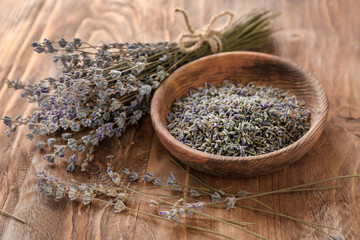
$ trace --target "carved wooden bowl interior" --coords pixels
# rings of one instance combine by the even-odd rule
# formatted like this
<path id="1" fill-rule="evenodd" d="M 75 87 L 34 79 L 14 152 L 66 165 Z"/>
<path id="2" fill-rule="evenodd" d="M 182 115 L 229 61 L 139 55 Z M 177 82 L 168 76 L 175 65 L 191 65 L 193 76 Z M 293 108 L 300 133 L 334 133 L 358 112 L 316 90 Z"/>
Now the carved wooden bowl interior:
<path id="1" fill-rule="evenodd" d="M 247 52 L 231 52 L 212 55 L 192 62 L 180 68 L 170 75 L 155 92 L 151 105 L 151 118 L 154 129 L 162 143 L 171 154 L 187 165 L 199 171 L 214 175 L 230 177 L 251 177 L 268 174 L 279 170 L 301 158 L 314 145 L 321 134 L 328 112 L 328 103 L 326 93 L 318 81 L 309 73 L 288 61 L 276 56 L 261 53 Z M 310 129 L 301 139 L 286 147 L 270 153 L 246 157 L 231 157 L 211 154 L 194 149 L 185 145 L 173 137 L 167 129 L 167 117 L 174 101 L 183 97 L 192 89 L 202 86 L 207 82 L 213 85 L 217 85 L 226 80 L 246 84 L 253 81 L 256 86 L 273 86 L 288 91 L 290 95 L 296 95 L 298 100 L 304 100 L 307 108 L 311 111 Z"/>

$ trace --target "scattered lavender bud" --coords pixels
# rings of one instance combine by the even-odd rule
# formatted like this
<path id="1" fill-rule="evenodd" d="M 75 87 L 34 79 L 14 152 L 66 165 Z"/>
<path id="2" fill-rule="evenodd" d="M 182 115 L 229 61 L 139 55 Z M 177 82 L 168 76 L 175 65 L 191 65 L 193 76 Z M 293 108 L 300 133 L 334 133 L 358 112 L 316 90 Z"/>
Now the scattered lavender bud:
<path id="1" fill-rule="evenodd" d="M 172 173 L 171 171 L 169 174 L 170 176 L 167 180 L 167 185 L 170 186 L 176 186 L 176 180 L 173 174 Z"/>
<path id="2" fill-rule="evenodd" d="M 86 146 L 84 145 L 78 145 L 77 147 L 77 151 L 82 152 L 84 152 L 86 148 Z"/>
<path id="3" fill-rule="evenodd" d="M 55 195 L 55 196 L 57 200 L 61 199 L 66 195 L 66 191 L 63 185 L 60 184 L 57 188 Z"/>
<path id="4" fill-rule="evenodd" d="M 117 200 L 114 206 L 114 213 L 119 213 L 125 210 L 126 208 L 126 207 L 122 200 L 118 199 L 120 200 Z"/>
<path id="5" fill-rule="evenodd" d="M 28 125 L 28 129 L 30 130 L 34 130 L 36 128 L 35 124 L 31 121 L 29 121 L 27 127 Z"/>
<path id="6" fill-rule="evenodd" d="M 116 79 L 120 78 L 122 73 L 121 71 L 113 70 L 111 70 L 110 73 L 113 78 Z"/>
<path id="7" fill-rule="evenodd" d="M 41 127 L 43 128 L 40 128 L 41 135 L 44 136 L 48 134 L 48 129 L 45 127 Z"/>
<path id="8" fill-rule="evenodd" d="M 110 45 L 105 43 L 102 45 L 102 50 L 105 51 L 107 51 L 110 47 Z"/>
<path id="9" fill-rule="evenodd" d="M 26 133 L 26 138 L 30 140 L 33 140 L 34 136 L 32 133 L 28 133 L 27 135 Z"/>
<path id="10" fill-rule="evenodd" d="M 73 138 L 68 138 L 67 141 L 68 146 L 69 145 L 73 145 L 76 144 L 76 140 Z"/>
<path id="11" fill-rule="evenodd" d="M 248 195 L 248 192 L 245 190 L 240 190 L 237 192 L 237 196 L 239 197 L 243 197 Z"/>
<path id="12" fill-rule="evenodd" d="M 194 205 L 195 208 L 199 210 L 202 210 L 203 209 L 205 204 L 202 202 L 196 202 Z"/>
<path id="13" fill-rule="evenodd" d="M 56 132 L 58 129 L 58 125 L 54 123 L 51 123 L 49 126 L 49 131 L 52 133 Z M 46 132 L 47 134 L 47 129 Z"/>
<path id="14" fill-rule="evenodd" d="M 34 47 L 41 46 L 41 44 L 37 42 L 31 42 L 31 47 Z"/>
<path id="15" fill-rule="evenodd" d="M 120 193 L 117 195 L 119 199 L 124 200 L 126 196 L 125 193 Z"/>
<path id="16" fill-rule="evenodd" d="M 73 52 L 76 48 L 74 44 L 70 43 L 69 43 L 64 47 L 66 48 L 64 48 L 67 53 L 73 53 Z"/>
<path id="17" fill-rule="evenodd" d="M 52 41 L 48 39 L 45 38 L 44 41 L 44 43 L 43 43 L 46 48 L 47 48 L 47 52 L 50 53 L 55 53 L 57 50 L 53 45 Z"/>
<path id="18" fill-rule="evenodd" d="M 221 196 L 225 196 L 226 193 L 222 190 L 220 189 L 217 190 L 218 192 Z"/>
<path id="19" fill-rule="evenodd" d="M 161 62 L 165 62 L 167 60 L 167 56 L 165 55 L 163 55 L 163 56 L 159 58 L 160 63 Z"/>
<path id="20" fill-rule="evenodd" d="M 93 192 L 89 190 L 85 190 L 83 196 L 83 201 L 84 205 L 86 205 L 90 204 L 93 200 L 94 194 Z"/>
<path id="21" fill-rule="evenodd" d="M 89 165 L 87 162 L 85 162 L 81 164 L 81 171 L 83 172 L 87 171 L 87 169 Z"/>
<path id="22" fill-rule="evenodd" d="M 179 215 L 181 215 L 185 214 L 185 209 L 183 208 L 179 208 L 178 211 Z"/>
<path id="23" fill-rule="evenodd" d="M 116 197 L 117 195 L 117 194 L 116 190 L 112 189 L 107 189 L 105 193 L 106 195 L 112 197 Z"/>
<path id="24" fill-rule="evenodd" d="M 151 198 L 149 206 L 151 207 L 155 207 L 159 206 L 159 203 L 156 201 L 152 199 Z"/>
<path id="25" fill-rule="evenodd" d="M 73 164 L 76 164 L 77 163 L 77 159 L 76 155 L 73 155 L 69 157 L 69 162 Z"/>
<path id="26" fill-rule="evenodd" d="M 146 85 L 142 85 L 144 86 L 141 86 L 139 90 L 139 94 L 143 96 L 146 95 L 146 96 L 150 94 L 151 92 L 151 88 L 152 90 L 151 86 Z"/>
<path id="27" fill-rule="evenodd" d="M 38 135 L 40 132 L 40 130 L 36 128 L 34 128 L 32 132 L 34 135 Z M 11 130 L 11 129 L 10 128 L 10 130 Z"/>
<path id="28" fill-rule="evenodd" d="M 147 172 L 144 176 L 144 180 L 146 183 L 150 183 L 154 178 L 154 176 L 152 172 Z"/>
<path id="29" fill-rule="evenodd" d="M 70 187 L 68 192 L 68 196 L 70 200 L 74 200 L 78 198 L 79 194 L 79 190 L 77 186 L 73 185 L 71 186 Z"/>
<path id="30" fill-rule="evenodd" d="M 120 175 L 118 173 L 114 173 L 112 177 L 111 176 L 111 180 L 113 180 L 113 182 L 117 185 L 121 184 L 120 183 Z"/>
<path id="31" fill-rule="evenodd" d="M 54 163 L 54 155 L 52 154 L 47 154 L 43 157 L 44 159 L 44 160 L 48 161 L 50 163 Z"/>
<path id="32" fill-rule="evenodd" d="M 58 43 L 61 48 L 65 48 L 65 47 L 68 43 L 67 42 L 64 38 L 60 38 L 58 42 Z"/>
<path id="33" fill-rule="evenodd" d="M 11 127 L 13 122 L 11 118 L 12 117 L 6 116 L 4 116 L 3 121 L 3 122 L 7 127 Z"/>
<path id="34" fill-rule="evenodd" d="M 39 150 L 43 150 L 44 146 L 45 146 L 45 142 L 42 141 L 38 141 L 37 143 L 37 147 Z"/>
<path id="35" fill-rule="evenodd" d="M 71 163 L 66 167 L 66 171 L 71 172 L 73 172 L 75 169 L 76 168 L 74 164 L 72 163 Z"/>
<path id="36" fill-rule="evenodd" d="M 63 145 L 54 145 L 54 154 L 59 157 L 64 157 L 65 155 L 65 147 L 67 146 Z"/>
<path id="37" fill-rule="evenodd" d="M 55 144 L 56 140 L 55 138 L 48 138 L 47 141 L 47 145 L 49 146 L 53 146 Z"/>
<path id="38" fill-rule="evenodd" d="M 179 191 L 183 190 L 179 187 L 175 187 L 177 186 L 175 177 L 174 176 L 172 172 L 169 173 L 170 177 L 167 180 L 167 185 L 170 186 L 174 186 L 171 189 L 174 191 Z"/>
<path id="39" fill-rule="evenodd" d="M 62 139 L 67 140 L 71 138 L 72 134 L 68 133 L 63 133 L 62 135 Z"/>
<path id="40" fill-rule="evenodd" d="M 93 146 L 98 146 L 99 142 L 99 137 L 97 136 L 92 136 L 90 142 Z"/>
<path id="41" fill-rule="evenodd" d="M 156 186 L 162 186 L 163 185 L 161 179 L 157 179 L 159 178 L 155 179 L 154 184 Z"/>
<path id="42" fill-rule="evenodd" d="M 195 198 L 200 196 L 201 195 L 200 192 L 194 189 L 190 189 L 190 197 Z"/>
<path id="43" fill-rule="evenodd" d="M 121 172 L 128 175 L 130 174 L 130 171 L 126 168 L 124 168 Z"/>
<path id="44" fill-rule="evenodd" d="M 112 170 L 109 166 L 107 169 L 107 173 L 108 175 L 116 185 L 119 185 L 120 183 L 120 175 Z"/>
<path id="45" fill-rule="evenodd" d="M 69 125 L 69 120 L 64 117 L 59 120 L 60 127 L 64 130 L 68 129 Z"/>
<path id="46" fill-rule="evenodd" d="M 10 129 L 9 129 L 5 131 L 6 136 L 9 137 L 11 134 L 12 133 L 14 132 Z"/>
<path id="47" fill-rule="evenodd" d="M 17 80 L 11 80 L 7 79 L 5 82 L 8 86 L 8 88 L 14 88 L 16 90 L 23 89 L 25 88 L 25 84 L 20 80 L 20 78 L 15 79 Z M 19 119 L 21 118 L 17 119 L 15 118 L 15 121 L 21 120 Z"/>
<path id="48" fill-rule="evenodd" d="M 43 46 L 39 45 L 40 46 L 35 47 L 34 51 L 38 53 L 38 54 L 46 52 L 45 48 Z"/>
<path id="49" fill-rule="evenodd" d="M 136 62 L 136 64 L 134 68 L 136 76 L 137 75 L 139 75 L 145 68 L 145 63 L 141 62 Z"/>
<path id="50" fill-rule="evenodd" d="M 132 171 L 129 175 L 129 178 L 130 182 L 133 182 L 137 180 L 139 176 L 138 175 L 136 172 Z"/>
<path id="51" fill-rule="evenodd" d="M 54 56 L 53 57 L 53 62 L 55 63 L 59 61 L 59 57 L 56 55 Z"/>
<path id="52" fill-rule="evenodd" d="M 227 206 L 226 210 L 230 211 L 231 209 L 235 208 L 236 198 L 237 197 L 232 196 L 234 197 L 226 197 L 226 202 Z"/>
<path id="53" fill-rule="evenodd" d="M 159 216 L 164 216 L 162 217 L 166 218 L 170 219 L 171 215 L 170 211 L 160 211 L 159 214 Z"/>
<path id="54" fill-rule="evenodd" d="M 78 188 L 79 188 L 80 191 L 84 191 L 88 189 L 89 189 L 88 185 L 84 183 L 80 184 Z"/>
<path id="55" fill-rule="evenodd" d="M 73 121 L 72 120 L 70 127 L 72 131 L 76 132 L 80 131 L 80 126 L 77 122 Z"/>
<path id="56" fill-rule="evenodd" d="M 174 208 L 173 208 L 169 211 L 161 211 L 160 210 L 159 215 L 165 217 L 163 218 L 171 219 L 176 221 L 180 221 L 179 220 L 178 210 Z"/>
<path id="57" fill-rule="evenodd" d="M 45 194 L 49 196 L 54 195 L 55 191 L 55 187 L 51 184 L 50 184 L 48 185 L 47 185 L 45 190 Z"/>
<path id="58" fill-rule="evenodd" d="M 81 47 L 82 43 L 81 39 L 79 38 L 74 38 L 74 45 L 77 47 Z"/>
<path id="59" fill-rule="evenodd" d="M 178 214 L 178 210 L 176 208 L 172 208 L 170 211 L 170 218 L 178 222 L 179 222 L 180 218 Z"/>
<path id="60" fill-rule="evenodd" d="M 216 193 L 211 194 L 211 198 L 212 202 L 217 202 L 221 201 L 221 197 L 219 193 L 218 192 L 214 192 Z"/>
<path id="61" fill-rule="evenodd" d="M 82 140 L 85 145 L 86 145 L 90 142 L 90 138 L 91 139 L 89 135 L 86 135 L 82 137 Z"/>

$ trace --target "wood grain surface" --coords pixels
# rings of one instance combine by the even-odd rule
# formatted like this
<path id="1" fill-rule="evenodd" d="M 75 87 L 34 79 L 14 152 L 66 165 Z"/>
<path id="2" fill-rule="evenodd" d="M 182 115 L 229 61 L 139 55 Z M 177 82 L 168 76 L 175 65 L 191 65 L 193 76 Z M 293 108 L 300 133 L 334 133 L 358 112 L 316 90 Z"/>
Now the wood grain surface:
<path id="1" fill-rule="evenodd" d="M 269 52 L 287 59 L 305 68 L 319 79 L 327 93 L 330 105 L 329 117 L 322 135 L 314 147 L 298 161 L 282 170 L 266 176 L 238 180 L 215 177 L 190 170 L 193 174 L 209 184 L 235 192 L 240 189 L 255 192 L 263 192 L 339 175 L 360 173 L 360 135 L 360 19 L 359 15 L 360 1 L 311 0 L 303 1 L 253 0 L 239 1 L 235 0 L 169 1 L 162 0 L 138 1 L 35 0 L 1 0 L 0 6 L 0 115 L 28 115 L 36 106 L 23 101 L 19 93 L 7 89 L 4 83 L 7 78 L 14 79 L 18 77 L 27 81 L 34 81 L 58 73 L 58 67 L 52 63 L 51 57 L 34 53 L 30 47 L 31 41 L 40 41 L 46 37 L 51 39 L 80 37 L 90 43 L 148 41 L 176 41 L 185 28 L 182 17 L 174 14 L 173 7 L 181 7 L 187 11 L 191 21 L 196 28 L 206 25 L 211 16 L 225 10 L 232 10 L 237 18 L 255 8 L 265 8 L 282 14 L 272 22 L 275 29 L 281 29 L 274 34 Z M 25 225 L 0 214 L 0 239 L 181 239 L 221 239 L 213 235 L 206 234 L 132 212 L 114 214 L 111 208 L 99 203 L 86 206 L 79 202 L 57 201 L 38 193 L 34 176 L 35 169 L 44 169 L 64 180 L 72 178 L 80 181 L 97 182 L 103 175 L 91 175 L 84 173 L 66 174 L 65 163 L 57 162 L 54 167 L 46 163 L 32 142 L 25 139 L 26 129 L 19 129 L 16 134 L 7 138 L 4 133 L 6 127 L 0 123 L 1 142 L 0 147 L 0 208 L 27 221 L 31 225 Z M 342 188 L 337 190 L 273 195 L 260 199 L 269 205 L 285 214 L 337 228 L 340 231 L 329 231 L 336 237 L 343 236 L 347 239 L 360 239 L 359 178 L 335 181 Z M 106 166 L 105 155 L 114 154 L 115 158 L 109 161 L 118 170 L 125 167 L 143 174 L 150 170 L 157 176 L 166 178 L 171 170 L 180 182 L 196 184 L 169 161 L 167 152 L 154 133 L 149 116 L 142 119 L 139 125 L 131 128 L 119 139 L 109 139 L 101 144 L 101 150 L 97 152 L 95 166 Z M 218 209 L 205 209 L 209 214 L 234 220 L 252 222 L 248 228 L 270 239 L 329 239 L 326 235 L 287 219 L 240 208 L 228 212 Z M 239 239 L 256 239 L 248 234 L 219 223 L 188 217 L 186 223 L 205 227 Z M 137 201 L 132 204 L 139 210 L 149 210 L 148 204 Z"/>

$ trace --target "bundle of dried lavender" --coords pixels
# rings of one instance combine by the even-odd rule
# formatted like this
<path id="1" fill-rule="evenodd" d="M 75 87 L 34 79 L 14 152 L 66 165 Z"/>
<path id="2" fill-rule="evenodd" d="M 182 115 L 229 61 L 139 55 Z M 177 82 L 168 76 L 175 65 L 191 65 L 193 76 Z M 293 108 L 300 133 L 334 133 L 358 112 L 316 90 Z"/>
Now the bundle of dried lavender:
<path id="1" fill-rule="evenodd" d="M 143 115 L 149 111 L 149 105 L 153 92 L 166 77 L 177 68 L 189 62 L 212 53 L 212 47 L 209 41 L 194 41 L 180 44 L 167 42 L 153 43 L 113 43 L 94 46 L 76 38 L 71 42 L 62 38 L 56 42 L 45 39 L 43 43 L 33 42 L 34 51 L 38 53 L 50 53 L 55 54 L 53 60 L 62 64 L 62 74 L 58 77 L 48 77 L 37 83 L 23 83 L 20 79 L 12 80 L 7 80 L 8 87 L 23 91 L 22 96 L 31 102 L 37 102 L 40 109 L 33 112 L 30 116 L 24 117 L 19 115 L 14 118 L 7 116 L 1 118 L 8 129 L 5 134 L 9 136 L 19 125 L 26 125 L 30 132 L 25 136 L 31 140 L 38 134 L 49 136 L 47 142 L 37 141 L 37 148 L 42 149 L 48 146 L 53 149 L 53 153 L 45 155 L 44 159 L 53 164 L 56 157 L 64 158 L 66 149 L 75 153 L 69 157 L 68 171 L 73 171 L 77 162 L 76 152 L 88 152 L 86 159 L 81 162 L 81 171 L 86 171 L 92 159 L 93 149 L 106 137 L 120 136 L 129 125 L 136 124 Z M 216 44 L 221 44 L 221 51 L 232 51 L 258 48 L 266 44 L 272 31 L 269 27 L 269 21 L 273 16 L 266 12 L 253 13 L 234 23 L 222 32 L 215 36 Z M 196 44 L 200 46 L 189 53 L 180 49 Z M 55 138 L 53 133 L 62 132 L 61 138 Z"/>

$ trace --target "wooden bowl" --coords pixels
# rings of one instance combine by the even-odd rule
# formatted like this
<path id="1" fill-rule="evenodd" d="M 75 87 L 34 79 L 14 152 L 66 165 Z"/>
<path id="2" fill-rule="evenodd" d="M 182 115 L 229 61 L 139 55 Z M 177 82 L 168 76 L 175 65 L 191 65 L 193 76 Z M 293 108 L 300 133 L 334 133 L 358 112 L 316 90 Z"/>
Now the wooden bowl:
<path id="1" fill-rule="evenodd" d="M 299 159 L 314 145 L 321 134 L 328 112 L 328 102 L 326 94 L 317 79 L 301 68 L 279 57 L 262 53 L 246 52 L 231 52 L 213 55 L 196 60 L 180 68 L 170 75 L 167 79 L 155 92 L 151 105 L 151 117 L 153 126 L 160 140 L 170 153 L 187 165 L 199 171 L 219 176 L 234 177 L 252 177 L 267 174 L 281 169 Z M 194 149 L 185 145 L 173 137 L 167 129 L 167 117 L 174 101 L 183 97 L 192 89 L 203 86 L 205 82 L 216 85 L 226 80 L 245 84 L 252 81 L 258 86 L 272 86 L 288 91 L 290 95 L 296 95 L 299 100 L 304 100 L 307 108 L 311 111 L 310 124 L 310 129 L 301 139 L 286 147 L 270 153 L 245 157 L 231 157 L 211 154 Z"/>

